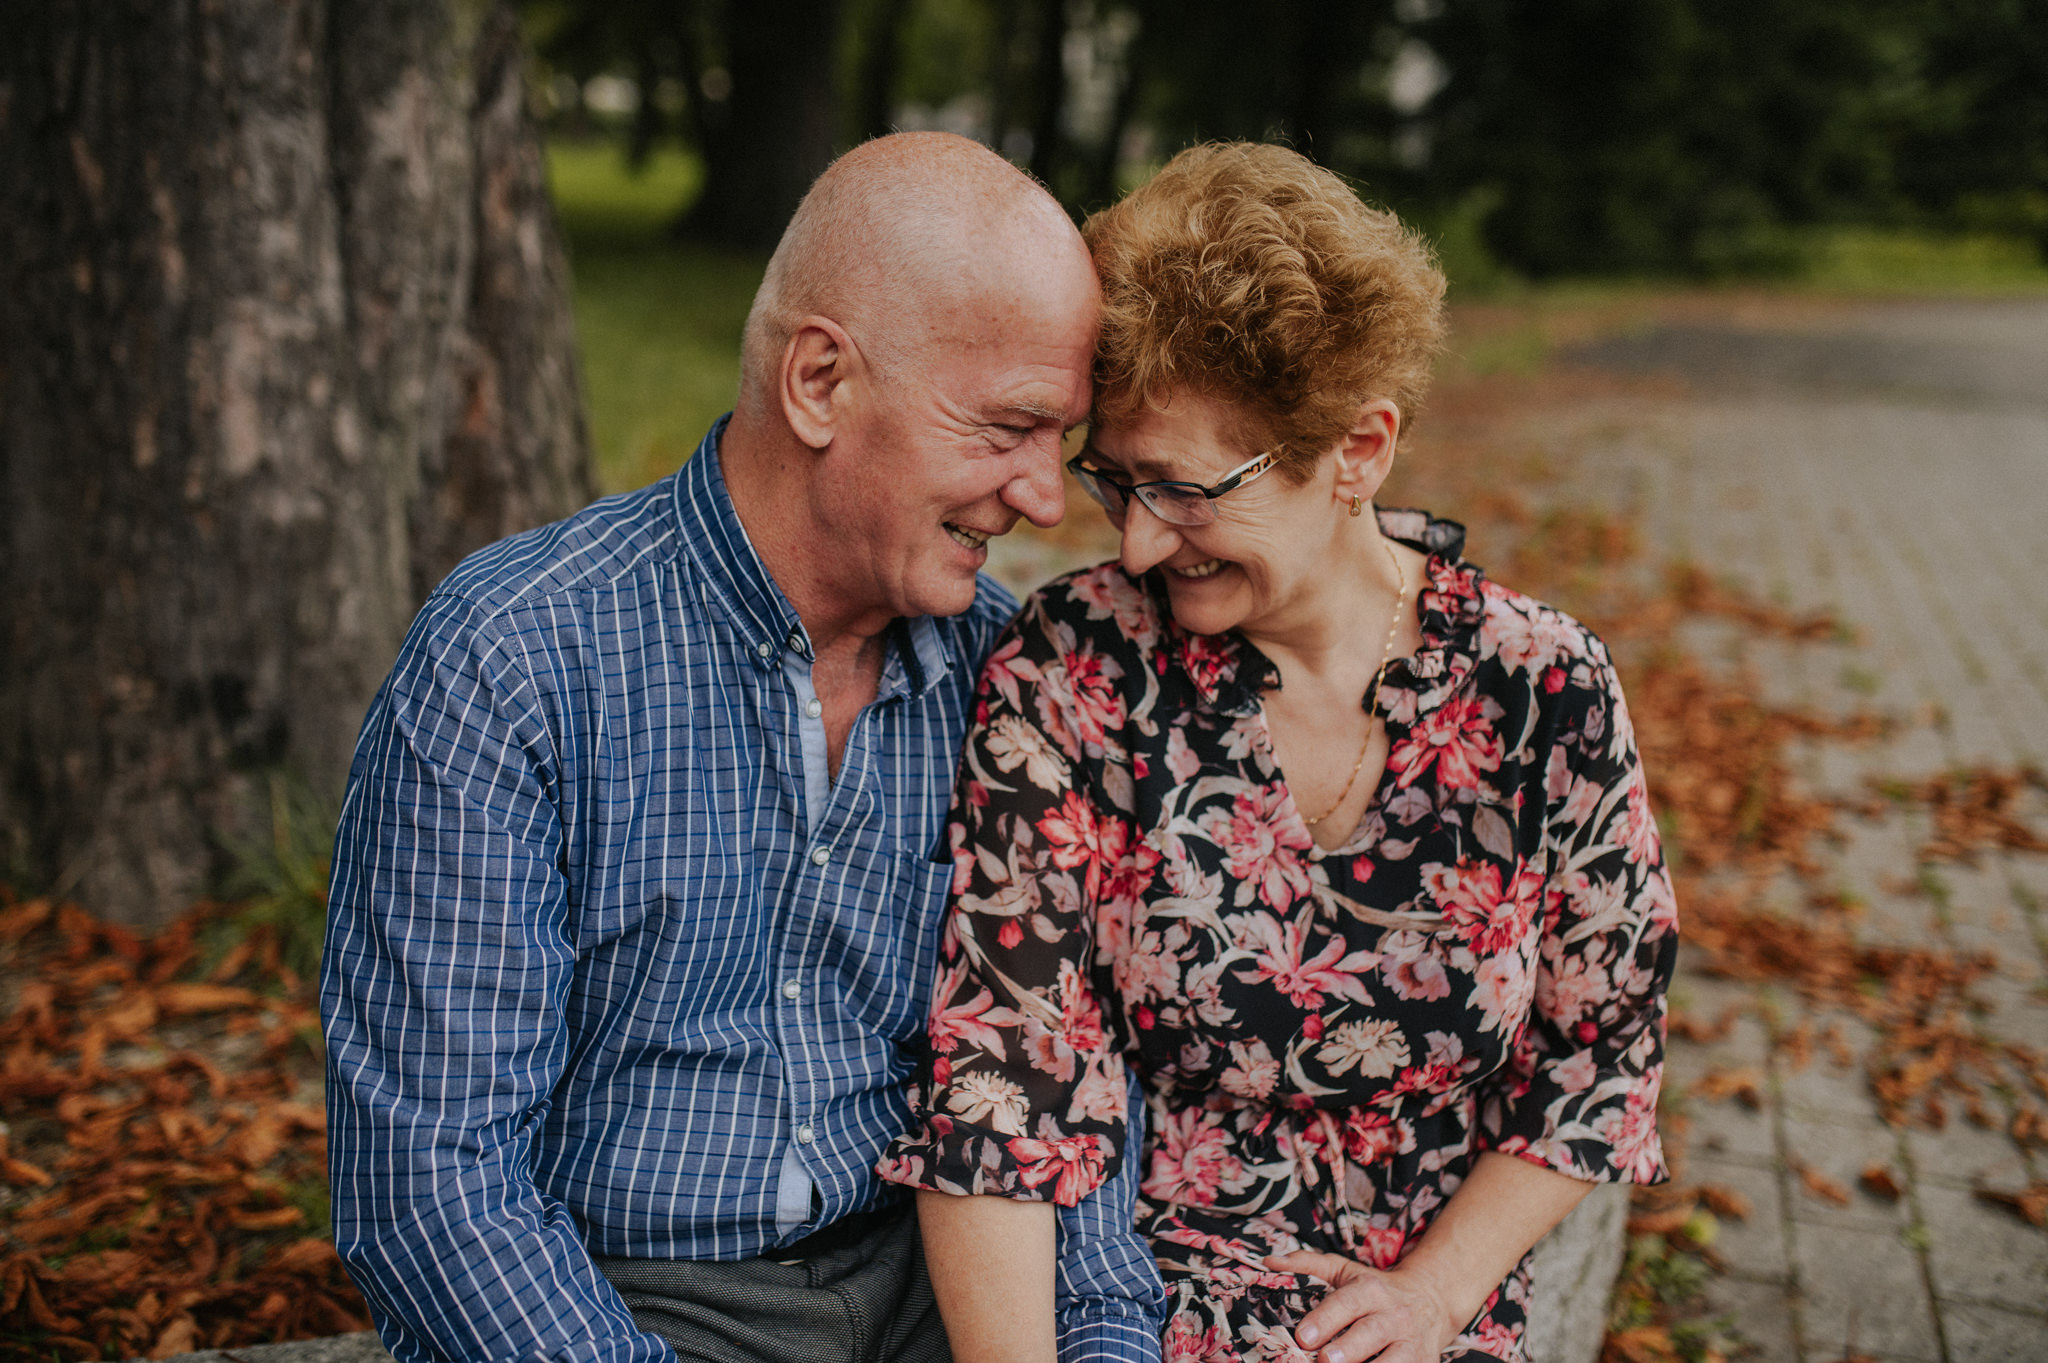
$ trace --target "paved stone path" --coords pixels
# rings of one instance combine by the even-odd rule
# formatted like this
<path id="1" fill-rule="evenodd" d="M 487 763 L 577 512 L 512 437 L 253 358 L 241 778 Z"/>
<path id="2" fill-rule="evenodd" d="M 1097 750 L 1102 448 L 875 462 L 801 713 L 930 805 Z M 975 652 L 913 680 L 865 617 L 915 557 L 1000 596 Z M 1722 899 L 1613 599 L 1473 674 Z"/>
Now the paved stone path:
<path id="1" fill-rule="evenodd" d="M 1781 329 L 1673 327 L 1579 349 L 1574 362 L 1686 379 L 1689 398 L 1601 414 L 1580 463 L 1587 482 L 1633 512 L 1657 556 L 1688 559 L 1790 609 L 1831 611 L 1856 629 L 1853 643 L 1763 644 L 1707 627 L 1689 641 L 1727 663 L 1753 668 L 1768 699 L 1837 711 L 1869 706 L 1918 720 L 1878 744 L 1815 744 L 1800 754 L 1800 775 L 1816 792 L 1856 794 L 1870 777 L 1917 777 L 1964 765 L 2048 764 L 2048 302 L 1868 306 Z M 2048 1360 L 2048 1234 L 1974 1197 L 1977 1187 L 2014 1190 L 2048 1175 L 2048 1157 L 1953 1115 L 1942 1132 L 1885 1126 L 1860 1072 L 1818 1056 L 1800 1069 L 1773 1052 L 1767 1028 L 1794 1029 L 1809 1013 L 1796 997 L 1770 993 L 1718 1044 L 1673 1043 L 1671 1081 L 1681 1092 L 1711 1069 L 1760 1068 L 1768 1079 L 1759 1111 L 1734 1102 L 1691 1102 L 1690 1179 L 1736 1189 L 1755 1207 L 1747 1222 L 1724 1221 L 1718 1249 L 1730 1266 L 1709 1292 L 1768 1363 L 1828 1363 L 1856 1354 L 1917 1363 Z M 1993 1008 L 1980 1019 L 1988 1035 L 2048 1050 L 2048 855 L 1986 855 L 1974 866 L 1917 867 L 1914 852 L 1928 837 L 1925 816 L 1905 813 L 1873 823 L 1846 819 L 1847 843 L 1826 853 L 1828 876 L 1868 905 L 1855 926 L 1860 940 L 1993 952 L 2000 969 L 1974 991 Z M 1682 970 L 1674 999 L 1703 1020 L 1751 996 L 1750 989 Z M 1906 1187 L 1893 1204 L 1855 1188 L 1860 1171 L 1886 1163 Z M 1853 1191 L 1845 1208 L 1809 1192 L 1795 1171 L 1805 1164 Z M 1860 1054 L 1868 1034 L 1838 1013 L 1846 1037 Z"/>

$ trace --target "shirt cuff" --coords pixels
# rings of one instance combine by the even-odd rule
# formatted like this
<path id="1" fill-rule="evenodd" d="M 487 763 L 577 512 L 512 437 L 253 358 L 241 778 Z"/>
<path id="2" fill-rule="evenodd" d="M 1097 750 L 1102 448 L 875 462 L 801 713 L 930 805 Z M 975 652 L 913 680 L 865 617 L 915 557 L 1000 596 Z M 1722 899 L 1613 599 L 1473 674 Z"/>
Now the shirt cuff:
<path id="1" fill-rule="evenodd" d="M 1057 1352 L 1059 1363 L 1161 1363 L 1162 1356 L 1159 1324 L 1151 1316 L 1134 1307 L 1128 1313 L 1100 1314 L 1098 1310 L 1063 1312 L 1058 1323 Z"/>

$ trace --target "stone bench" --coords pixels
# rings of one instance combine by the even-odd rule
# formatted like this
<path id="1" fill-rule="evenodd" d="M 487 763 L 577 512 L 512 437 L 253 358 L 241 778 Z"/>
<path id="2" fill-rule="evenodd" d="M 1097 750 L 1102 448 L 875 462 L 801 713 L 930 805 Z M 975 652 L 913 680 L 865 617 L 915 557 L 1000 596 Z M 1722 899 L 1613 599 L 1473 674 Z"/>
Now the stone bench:
<path id="1" fill-rule="evenodd" d="M 1535 1291 L 1529 1338 L 1530 1356 L 1537 1363 L 1594 1363 L 1599 1352 L 1610 1292 L 1622 1262 L 1628 1201 L 1626 1186 L 1603 1185 L 1537 1246 L 1533 1267 Z M 170 1363 L 391 1363 L 375 1335 L 368 1332 L 310 1340 L 180 1355 Z"/>

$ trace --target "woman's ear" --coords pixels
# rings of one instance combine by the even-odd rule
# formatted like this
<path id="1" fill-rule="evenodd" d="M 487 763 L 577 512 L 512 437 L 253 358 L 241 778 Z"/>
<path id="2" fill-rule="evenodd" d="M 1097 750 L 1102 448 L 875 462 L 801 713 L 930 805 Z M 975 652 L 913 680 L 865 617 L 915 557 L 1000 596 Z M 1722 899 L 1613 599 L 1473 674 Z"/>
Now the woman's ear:
<path id="1" fill-rule="evenodd" d="M 779 395 L 787 423 L 797 438 L 812 449 L 822 450 L 833 440 L 845 418 L 849 381 L 859 369 L 859 354 L 846 332 L 837 323 L 821 316 L 806 316 L 797 323 L 784 351 L 779 373 Z"/>
<path id="2" fill-rule="evenodd" d="M 1399 408 L 1390 400 L 1376 399 L 1363 405 L 1337 448 L 1334 491 L 1335 498 L 1348 506 L 1354 496 L 1371 502 L 1390 474 L 1400 429 L 1401 418 Z"/>

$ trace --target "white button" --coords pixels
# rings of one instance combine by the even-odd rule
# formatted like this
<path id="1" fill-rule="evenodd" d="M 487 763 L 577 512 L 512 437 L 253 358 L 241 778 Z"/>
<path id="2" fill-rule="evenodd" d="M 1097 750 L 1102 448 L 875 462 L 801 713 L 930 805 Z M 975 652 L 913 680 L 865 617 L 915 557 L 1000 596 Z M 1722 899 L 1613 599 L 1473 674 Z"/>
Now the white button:
<path id="1" fill-rule="evenodd" d="M 799 1144 L 808 1145 L 814 1141 L 814 1128 L 808 1123 L 799 1126 L 796 1132 L 796 1138 Z"/>
<path id="2" fill-rule="evenodd" d="M 822 712 L 822 703 L 814 698 L 806 702 L 805 709 L 807 716 L 818 719 Z"/>
<path id="3" fill-rule="evenodd" d="M 818 846 L 811 851 L 810 858 L 815 866 L 824 867 L 830 862 L 832 853 L 829 846 Z"/>
<path id="4" fill-rule="evenodd" d="M 764 659 L 769 658 L 774 651 L 773 645 L 765 641 L 758 643 L 756 650 L 758 656 Z"/>
<path id="5" fill-rule="evenodd" d="M 802 985 L 798 980 L 792 979 L 785 982 L 782 988 L 783 995 L 786 999 L 795 1000 L 799 998 L 802 992 Z"/>

